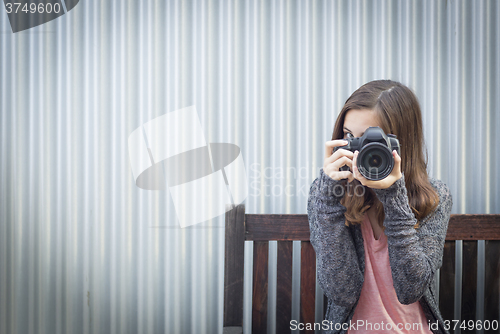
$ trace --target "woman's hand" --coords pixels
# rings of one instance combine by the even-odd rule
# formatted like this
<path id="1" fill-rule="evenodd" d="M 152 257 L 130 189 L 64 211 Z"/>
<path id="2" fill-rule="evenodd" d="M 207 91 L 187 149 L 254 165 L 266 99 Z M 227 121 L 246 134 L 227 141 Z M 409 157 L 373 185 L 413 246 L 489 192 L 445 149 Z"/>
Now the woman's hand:
<path id="1" fill-rule="evenodd" d="M 395 182 L 402 177 L 401 168 L 401 159 L 395 149 L 392 153 L 395 161 L 394 167 L 391 173 L 387 177 L 383 179 L 378 181 L 374 181 L 366 179 L 359 171 L 357 167 L 357 159 L 359 152 L 357 151 L 354 152 L 352 163 L 353 168 L 352 169 L 354 178 L 360 181 L 362 185 L 366 186 L 370 188 L 380 189 L 384 189 L 390 187 Z"/>
<path id="2" fill-rule="evenodd" d="M 348 142 L 344 140 L 332 140 L 326 142 L 325 147 L 325 157 L 324 161 L 323 168 L 324 173 L 334 180 L 348 179 L 349 182 L 353 181 L 354 177 L 352 171 L 339 171 L 340 168 L 345 165 L 349 166 L 352 170 L 353 163 L 352 159 L 354 155 L 354 153 L 348 150 L 343 149 L 339 149 L 332 154 L 333 148 L 340 146 L 348 145 Z"/>

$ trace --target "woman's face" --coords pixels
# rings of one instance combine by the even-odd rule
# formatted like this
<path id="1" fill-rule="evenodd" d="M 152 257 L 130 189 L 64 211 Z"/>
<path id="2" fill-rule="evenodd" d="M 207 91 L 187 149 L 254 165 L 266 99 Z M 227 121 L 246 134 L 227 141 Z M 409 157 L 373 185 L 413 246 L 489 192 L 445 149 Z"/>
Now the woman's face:
<path id="1" fill-rule="evenodd" d="M 352 109 L 347 112 L 345 116 L 343 130 L 344 134 L 343 138 L 347 138 L 348 133 L 350 133 L 355 137 L 360 137 L 364 134 L 365 130 L 371 127 L 381 126 L 378 121 L 378 117 L 375 111 L 370 109 Z"/>

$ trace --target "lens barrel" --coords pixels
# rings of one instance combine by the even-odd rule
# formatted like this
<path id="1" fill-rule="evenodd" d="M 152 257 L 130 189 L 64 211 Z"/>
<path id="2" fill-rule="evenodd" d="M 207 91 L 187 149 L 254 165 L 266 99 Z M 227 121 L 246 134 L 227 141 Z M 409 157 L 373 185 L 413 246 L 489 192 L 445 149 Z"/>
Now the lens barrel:
<path id="1" fill-rule="evenodd" d="M 362 147 L 357 158 L 357 166 L 361 174 L 367 179 L 376 181 L 381 180 L 388 176 L 392 171 L 394 167 L 394 159 L 390 150 L 387 146 L 377 142 L 372 142 Z"/>

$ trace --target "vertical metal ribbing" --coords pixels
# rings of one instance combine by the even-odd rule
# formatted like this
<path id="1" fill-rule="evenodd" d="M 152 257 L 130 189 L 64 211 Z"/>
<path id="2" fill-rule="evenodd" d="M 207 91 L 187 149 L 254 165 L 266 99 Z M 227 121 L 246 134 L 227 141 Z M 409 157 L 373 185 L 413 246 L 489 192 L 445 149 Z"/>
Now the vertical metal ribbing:
<path id="1" fill-rule="evenodd" d="M 220 329 L 221 266 L 223 229 L 211 228 L 221 226 L 223 219 L 206 222 L 203 229 L 180 230 L 169 192 L 150 192 L 137 188 L 131 178 L 127 142 L 129 133 L 154 117 L 195 103 L 208 141 L 239 144 L 252 186 L 245 204 L 249 213 L 305 213 L 309 186 L 323 164 L 324 142 L 329 139 L 338 112 L 352 91 L 370 79 L 392 78 L 411 86 L 421 102 L 429 160 L 429 174 L 444 181 L 452 191 L 455 213 L 499 213 L 500 179 L 495 172 L 500 158 L 494 144 L 500 141 L 499 93 L 500 75 L 500 44 L 498 40 L 500 5 L 495 1 L 400 2 L 336 1 L 290 2 L 281 0 L 248 2 L 206 1 L 82 1 L 59 19 L 13 35 L 6 13 L 0 17 L 0 332 L 91 333 L 102 330 L 120 334 L 130 328 L 145 332 L 193 333 Z M 484 243 L 478 243 L 477 316 L 484 314 Z M 457 241 L 457 297 L 461 294 L 462 244 Z M 269 193 L 289 185 L 295 190 L 290 196 Z M 277 168 L 308 171 L 276 177 Z M 245 305 L 248 310 L 249 285 L 245 284 Z M 317 320 L 322 319 L 322 301 L 317 306 Z M 455 316 L 460 316 L 460 298 L 456 299 Z M 149 228 L 158 225 L 169 226 L 163 229 Z M 300 272 L 294 269 L 295 283 Z"/>

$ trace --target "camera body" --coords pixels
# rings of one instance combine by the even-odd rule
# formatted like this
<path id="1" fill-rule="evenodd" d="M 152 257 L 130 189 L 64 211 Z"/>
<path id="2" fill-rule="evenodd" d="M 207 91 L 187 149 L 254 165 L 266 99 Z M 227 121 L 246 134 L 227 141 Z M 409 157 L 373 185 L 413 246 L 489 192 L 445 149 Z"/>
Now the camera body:
<path id="1" fill-rule="evenodd" d="M 369 127 L 361 137 L 352 137 L 345 139 L 348 143 L 347 145 L 335 147 L 334 152 L 340 149 L 345 149 L 353 152 L 358 150 L 357 165 L 359 171 L 366 179 L 375 181 L 385 179 L 393 170 L 395 161 L 391 151 L 396 150 L 400 155 L 400 149 L 399 142 L 395 135 L 391 134 L 386 135 L 380 127 Z M 344 165 L 339 169 L 345 171 L 350 170 L 348 166 Z"/>

